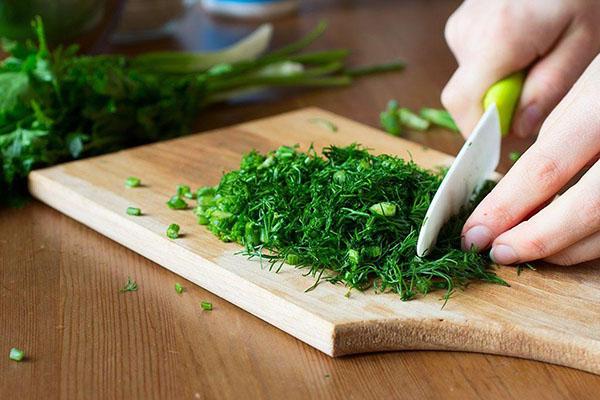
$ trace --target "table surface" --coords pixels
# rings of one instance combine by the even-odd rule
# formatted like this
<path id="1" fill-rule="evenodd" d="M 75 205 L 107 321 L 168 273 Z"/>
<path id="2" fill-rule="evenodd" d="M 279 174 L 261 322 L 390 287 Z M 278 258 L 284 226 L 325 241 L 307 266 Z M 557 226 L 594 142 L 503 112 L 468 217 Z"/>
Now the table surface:
<path id="1" fill-rule="evenodd" d="M 0 399 L 13 395 L 22 398 L 298 398 L 498 398 L 594 398 L 600 386 L 600 377 L 572 369 L 526 360 L 482 354 L 423 351 L 393 352 L 331 358 L 236 307 L 36 201 L 32 201 L 22 209 L 0 209 L 0 352 Z M 318 106 L 376 127 L 379 113 L 390 97 L 409 107 L 439 106 L 439 93 L 456 65 L 442 38 L 444 22 L 459 2 L 439 0 L 372 1 L 312 1 L 303 2 L 301 13 L 275 21 L 275 44 L 292 40 L 324 18 L 331 24 L 328 33 L 314 48 L 346 47 L 352 49 L 351 63 L 372 63 L 399 56 L 409 63 L 404 73 L 369 77 L 343 89 L 278 91 L 262 96 L 259 101 L 216 106 L 204 112 L 195 128 L 200 131 L 308 106 Z M 196 50 L 219 47 L 251 31 L 258 24 L 208 18 L 197 6 L 187 11 L 171 38 L 133 45 L 104 44 L 103 50 L 134 53 L 150 49 L 182 48 Z M 458 135 L 413 133 L 407 138 L 455 155 L 462 142 Z M 504 141 L 501 172 L 509 168 L 508 152 L 525 149 L 530 142 L 509 138 Z M 25 349 L 29 359 L 18 364 L 7 359 L 7 352 L 12 346 Z M 139 283 L 138 292 L 118 293 L 129 275 Z M 215 310 L 204 313 L 198 305 L 203 299 L 212 302 Z M 181 281 L 187 291 L 178 297 L 172 285 Z"/>

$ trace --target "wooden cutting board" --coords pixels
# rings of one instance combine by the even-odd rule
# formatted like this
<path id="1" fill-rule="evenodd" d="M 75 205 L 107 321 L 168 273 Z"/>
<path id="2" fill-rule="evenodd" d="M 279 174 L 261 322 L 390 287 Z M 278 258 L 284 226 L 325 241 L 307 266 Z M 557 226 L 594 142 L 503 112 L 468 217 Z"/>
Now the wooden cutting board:
<path id="1" fill-rule="evenodd" d="M 600 272 L 594 263 L 573 267 L 540 266 L 537 271 L 525 271 L 518 277 L 515 268 L 501 267 L 498 272 L 512 287 L 473 283 L 465 292 L 457 292 L 444 308 L 440 293 L 403 303 L 397 295 L 353 292 L 349 298 L 344 296 L 347 290 L 341 285 L 322 283 L 313 291 L 305 292 L 314 280 L 289 266 L 275 273 L 236 253 L 241 246 L 219 241 L 203 227 L 198 225 L 191 211 L 172 211 L 164 204 L 180 182 L 195 187 L 217 184 L 223 171 L 237 168 L 242 154 L 254 148 L 263 151 L 297 143 L 304 149 L 312 142 L 319 149 L 330 144 L 343 145 L 358 142 L 374 150 L 412 158 L 420 165 L 431 168 L 451 163 L 452 157 L 398 138 L 319 109 L 311 108 L 213 131 L 39 170 L 30 174 L 29 184 L 32 195 L 56 209 L 253 314 L 331 356 L 363 352 L 409 349 L 435 349 L 483 352 L 535 359 L 600 373 Z M 180 224 L 183 237 L 172 241 L 165 236 L 166 227 L 173 222 Z M 324 118 L 339 126 L 336 134 L 312 122 L 312 118 Z M 131 175 L 140 177 L 145 186 L 133 189 L 124 188 L 124 180 Z M 139 217 L 128 216 L 125 211 L 128 206 L 140 206 L 144 215 Z"/>

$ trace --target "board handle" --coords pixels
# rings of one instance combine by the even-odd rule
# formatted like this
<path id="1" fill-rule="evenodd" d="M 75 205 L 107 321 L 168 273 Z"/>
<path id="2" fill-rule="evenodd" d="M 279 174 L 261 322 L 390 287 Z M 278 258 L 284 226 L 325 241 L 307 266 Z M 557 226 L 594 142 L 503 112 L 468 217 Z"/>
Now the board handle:
<path id="1" fill-rule="evenodd" d="M 513 116 L 521 94 L 525 77 L 525 71 L 519 71 L 504 78 L 492 85 L 485 94 L 483 100 L 484 109 L 487 109 L 491 104 L 495 103 L 499 113 L 502 136 L 506 136 L 509 132 Z"/>

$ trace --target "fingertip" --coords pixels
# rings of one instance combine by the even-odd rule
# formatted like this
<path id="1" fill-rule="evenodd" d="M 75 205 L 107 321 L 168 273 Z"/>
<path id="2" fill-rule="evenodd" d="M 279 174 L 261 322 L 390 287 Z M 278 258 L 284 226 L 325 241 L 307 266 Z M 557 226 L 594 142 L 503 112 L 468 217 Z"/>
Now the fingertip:
<path id="1" fill-rule="evenodd" d="M 526 138 L 534 135 L 541 124 L 544 116 L 539 105 L 537 103 L 533 102 L 520 109 L 514 119 L 512 129 L 513 133 L 520 138 Z"/>

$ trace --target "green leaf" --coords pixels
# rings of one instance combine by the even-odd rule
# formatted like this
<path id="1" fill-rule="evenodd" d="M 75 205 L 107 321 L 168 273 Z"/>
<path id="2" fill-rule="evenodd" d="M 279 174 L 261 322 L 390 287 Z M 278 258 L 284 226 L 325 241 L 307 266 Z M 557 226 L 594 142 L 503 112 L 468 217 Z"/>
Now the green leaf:
<path id="1" fill-rule="evenodd" d="M 0 116 L 4 115 L 7 116 L 13 114 L 16 108 L 21 105 L 24 105 L 24 97 L 29 89 L 29 78 L 26 73 L 18 72 L 2 72 L 0 75 L 0 96 Z"/>
<path id="2" fill-rule="evenodd" d="M 67 140 L 67 145 L 69 152 L 73 158 L 79 158 L 82 153 L 84 149 L 84 143 L 89 140 L 89 136 L 81 133 L 72 133 L 67 136 L 66 142 Z"/>

